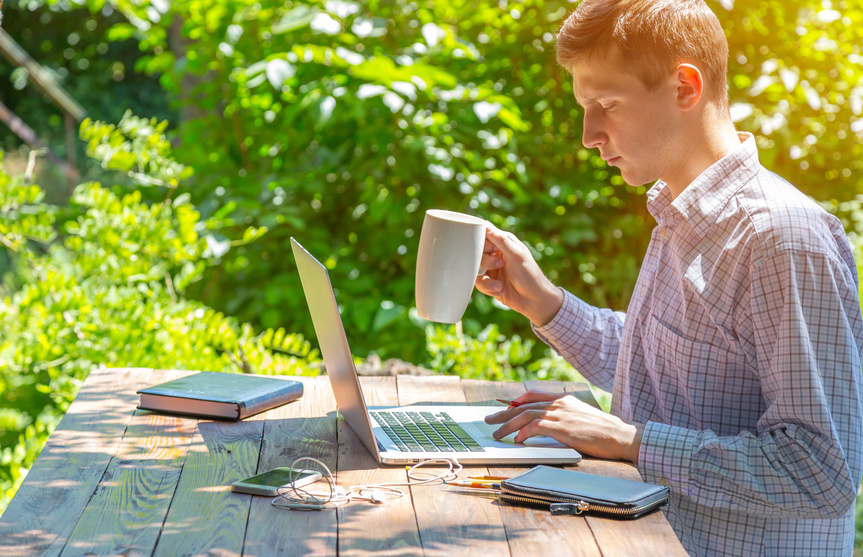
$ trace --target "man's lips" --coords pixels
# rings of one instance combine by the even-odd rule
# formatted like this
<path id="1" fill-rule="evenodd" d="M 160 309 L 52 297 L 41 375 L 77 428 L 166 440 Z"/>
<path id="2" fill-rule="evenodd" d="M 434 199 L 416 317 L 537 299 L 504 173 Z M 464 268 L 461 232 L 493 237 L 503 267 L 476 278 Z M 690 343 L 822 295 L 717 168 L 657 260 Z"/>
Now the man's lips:
<path id="1" fill-rule="evenodd" d="M 603 156 L 602 158 L 606 161 L 609 166 L 616 166 L 617 162 L 619 162 L 620 158 L 619 156 L 613 157 L 607 157 Z"/>

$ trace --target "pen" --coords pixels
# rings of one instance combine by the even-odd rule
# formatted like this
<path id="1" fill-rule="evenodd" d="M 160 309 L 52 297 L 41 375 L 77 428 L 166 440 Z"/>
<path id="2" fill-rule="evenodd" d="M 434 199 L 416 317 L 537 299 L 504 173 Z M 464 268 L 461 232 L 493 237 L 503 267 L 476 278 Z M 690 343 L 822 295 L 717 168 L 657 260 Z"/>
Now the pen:
<path id="1" fill-rule="evenodd" d="M 514 407 L 518 407 L 527 403 L 520 401 L 502 399 L 498 398 L 497 401 L 508 405 L 509 406 Z"/>
<path id="2" fill-rule="evenodd" d="M 476 476 L 468 477 L 468 479 L 475 480 L 502 480 L 509 479 L 509 477 L 493 476 L 488 475 L 485 475 L 481 476 Z"/>
<path id="3" fill-rule="evenodd" d="M 484 489 L 500 489 L 500 483 L 495 483 L 478 481 L 462 480 L 459 480 L 451 482 L 444 482 L 448 485 L 452 485 L 460 487 L 464 487 Z"/>

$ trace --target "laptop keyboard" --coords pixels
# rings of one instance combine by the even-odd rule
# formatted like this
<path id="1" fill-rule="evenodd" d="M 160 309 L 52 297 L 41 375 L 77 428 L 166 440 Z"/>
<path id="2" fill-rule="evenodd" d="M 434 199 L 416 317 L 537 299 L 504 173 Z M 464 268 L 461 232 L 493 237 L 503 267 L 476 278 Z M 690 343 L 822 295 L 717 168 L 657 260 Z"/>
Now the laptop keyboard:
<path id="1" fill-rule="evenodd" d="M 420 452 L 484 452 L 482 446 L 478 443 L 456 422 L 445 412 L 436 413 L 426 412 L 403 412 L 373 411 L 369 413 L 401 451 Z"/>

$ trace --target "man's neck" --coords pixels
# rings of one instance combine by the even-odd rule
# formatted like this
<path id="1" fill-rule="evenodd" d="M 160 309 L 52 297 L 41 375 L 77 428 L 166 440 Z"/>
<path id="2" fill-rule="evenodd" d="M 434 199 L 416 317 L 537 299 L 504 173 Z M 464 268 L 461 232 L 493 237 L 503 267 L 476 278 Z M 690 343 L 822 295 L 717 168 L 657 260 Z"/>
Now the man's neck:
<path id="1" fill-rule="evenodd" d="M 673 174 L 663 178 L 668 187 L 673 199 L 678 196 L 702 173 L 708 168 L 734 150 L 740 145 L 740 140 L 733 124 L 729 121 L 715 119 L 698 127 L 694 133 L 688 135 L 681 150 L 681 158 L 683 162 Z"/>

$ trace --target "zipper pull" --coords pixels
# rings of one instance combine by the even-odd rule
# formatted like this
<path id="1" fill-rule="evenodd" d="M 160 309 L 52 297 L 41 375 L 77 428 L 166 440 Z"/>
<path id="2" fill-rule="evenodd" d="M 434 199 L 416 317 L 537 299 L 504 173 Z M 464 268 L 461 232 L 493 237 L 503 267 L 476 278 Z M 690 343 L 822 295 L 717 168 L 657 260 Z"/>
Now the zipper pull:
<path id="1" fill-rule="evenodd" d="M 588 510 L 590 505 L 583 501 L 579 501 L 574 503 L 550 503 L 550 511 L 552 515 L 578 515 Z"/>

